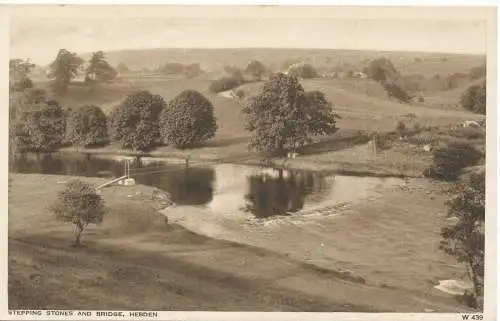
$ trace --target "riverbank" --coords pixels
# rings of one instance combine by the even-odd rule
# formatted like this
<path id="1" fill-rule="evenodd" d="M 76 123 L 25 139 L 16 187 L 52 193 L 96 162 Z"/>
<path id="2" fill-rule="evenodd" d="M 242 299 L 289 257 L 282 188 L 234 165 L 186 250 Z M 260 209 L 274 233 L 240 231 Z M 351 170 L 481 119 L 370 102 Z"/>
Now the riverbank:
<path id="1" fill-rule="evenodd" d="M 143 186 L 104 188 L 101 192 L 110 210 L 101 226 L 92 226 L 84 234 L 85 247 L 76 250 L 70 247 L 73 236 L 71 224 L 62 224 L 53 220 L 48 208 L 68 180 L 74 179 L 67 176 L 11 174 L 11 184 L 9 196 L 9 308 L 105 309 L 176 310 L 319 311 L 455 312 L 467 310 L 451 297 L 432 290 L 425 292 L 375 284 L 370 278 L 356 280 L 341 272 L 316 266 L 317 258 L 312 255 L 312 260 L 299 260 L 289 253 L 291 249 L 301 243 L 312 250 L 319 248 L 318 239 L 308 232 L 307 224 L 300 228 L 302 232 L 290 228 L 287 238 L 278 230 L 268 230 L 267 237 L 255 232 L 255 237 L 262 240 L 261 246 L 244 245 L 245 241 L 232 242 L 211 238 L 190 232 L 174 222 L 165 223 L 164 216 L 155 211 L 156 203 L 151 201 L 155 189 Z M 388 240 L 383 237 L 373 238 L 372 229 L 358 230 L 368 222 L 380 226 L 385 217 L 372 217 L 365 221 L 351 222 L 348 229 L 342 225 L 324 232 L 335 238 L 323 241 L 327 247 L 350 247 L 350 258 L 363 258 L 366 269 L 378 270 L 382 261 L 389 264 L 411 240 L 401 245 L 399 233 L 387 244 L 389 253 L 396 247 L 401 247 L 394 257 L 380 256 L 376 249 Z M 372 238 L 370 248 L 375 254 L 367 256 L 354 247 L 352 236 L 366 240 Z M 270 250 L 264 243 L 275 244 L 279 241 L 287 248 L 282 252 Z M 401 265 L 411 268 L 403 274 L 409 275 L 431 261 L 425 260 L 412 269 L 408 263 Z M 429 245 L 429 238 L 416 240 L 414 246 Z M 389 224 L 387 230 L 396 231 L 404 226 L 402 221 L 396 226 Z M 366 212 L 348 214 L 362 220 Z M 193 216 L 199 214 L 186 207 L 185 214 Z M 97 184 L 104 179 L 83 178 Z M 410 223 L 402 233 L 413 231 Z M 376 216 L 385 213 L 376 208 Z M 415 224 L 427 221 L 421 218 Z M 352 269 L 357 275 L 360 270 Z M 338 258 L 346 261 L 349 257 Z M 359 266 L 360 262 L 352 261 Z"/>
<path id="2" fill-rule="evenodd" d="M 423 172 L 429 165 L 431 161 L 429 155 L 415 154 L 415 148 L 403 151 L 399 150 L 384 151 L 376 155 L 372 153 L 373 149 L 367 142 L 367 135 L 354 132 L 348 132 L 325 140 L 307 148 L 304 152 L 293 159 L 278 157 L 267 159 L 264 163 L 262 157 L 247 150 L 246 142 L 237 142 L 229 146 L 213 146 L 209 144 L 198 148 L 181 150 L 166 146 L 160 147 L 153 151 L 146 153 L 121 149 L 117 143 L 98 148 L 78 149 L 72 147 L 60 148 L 59 153 L 80 153 L 87 154 L 97 157 L 117 159 L 141 157 L 144 161 L 161 161 L 173 163 L 187 163 L 191 165 L 218 164 L 224 163 L 231 164 L 259 166 L 263 165 L 298 170 L 311 170 L 328 174 L 332 174 L 356 176 L 414 178 L 423 177 Z"/>

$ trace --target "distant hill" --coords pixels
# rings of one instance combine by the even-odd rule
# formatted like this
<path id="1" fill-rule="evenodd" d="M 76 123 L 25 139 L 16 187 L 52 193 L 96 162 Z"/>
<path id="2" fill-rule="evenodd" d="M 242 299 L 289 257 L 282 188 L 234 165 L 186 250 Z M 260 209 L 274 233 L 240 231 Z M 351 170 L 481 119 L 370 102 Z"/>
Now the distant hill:
<path id="1" fill-rule="evenodd" d="M 351 50 L 329 49 L 289 49 L 255 48 L 202 49 L 201 49 L 158 48 L 158 49 L 124 50 L 106 52 L 109 62 L 115 66 L 122 62 L 126 64 L 128 68 L 135 70 L 146 68 L 154 70 L 167 62 L 200 63 L 202 69 L 209 71 L 219 70 L 228 64 L 244 69 L 250 60 L 259 60 L 267 66 L 271 65 L 275 68 L 280 68 L 289 58 L 313 64 L 316 68 L 331 69 L 340 66 L 350 65 L 355 69 L 361 69 L 372 59 L 383 57 L 390 59 L 398 70 L 403 74 L 412 74 L 416 73 L 428 76 L 438 73 L 442 75 L 466 71 L 485 62 L 485 56 L 430 53 L 408 52 L 386 52 Z M 84 53 L 80 56 L 85 59 L 90 58 L 91 53 Z"/>

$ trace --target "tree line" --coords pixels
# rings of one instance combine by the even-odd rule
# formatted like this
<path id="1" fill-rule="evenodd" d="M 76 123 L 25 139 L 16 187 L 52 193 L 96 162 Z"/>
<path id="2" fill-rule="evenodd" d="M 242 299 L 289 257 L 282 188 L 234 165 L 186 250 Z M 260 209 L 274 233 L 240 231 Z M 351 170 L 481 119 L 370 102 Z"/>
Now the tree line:
<path id="1" fill-rule="evenodd" d="M 101 107 L 90 105 L 74 108 L 64 108 L 55 100 L 47 98 L 44 91 L 31 88 L 17 94 L 18 100 L 11 99 L 11 109 L 16 110 L 16 117 L 11 120 L 13 138 L 19 152 L 49 152 L 65 144 L 69 144 L 84 148 L 104 145 L 111 141 L 120 143 L 121 148 L 139 151 L 147 151 L 164 144 L 169 144 L 181 149 L 193 147 L 213 137 L 218 129 L 213 103 L 196 90 L 185 90 L 167 102 L 161 96 L 142 90 L 130 94 L 106 116 Z M 309 143 L 314 136 L 333 134 L 337 129 L 336 123 L 339 116 L 333 111 L 333 105 L 321 91 L 306 92 L 296 77 L 282 74 L 274 74 L 263 86 L 260 93 L 250 99 L 248 104 L 243 110 L 246 120 L 246 127 L 252 134 L 249 144 L 250 149 L 261 152 L 284 154 L 290 149 L 294 149 Z"/>

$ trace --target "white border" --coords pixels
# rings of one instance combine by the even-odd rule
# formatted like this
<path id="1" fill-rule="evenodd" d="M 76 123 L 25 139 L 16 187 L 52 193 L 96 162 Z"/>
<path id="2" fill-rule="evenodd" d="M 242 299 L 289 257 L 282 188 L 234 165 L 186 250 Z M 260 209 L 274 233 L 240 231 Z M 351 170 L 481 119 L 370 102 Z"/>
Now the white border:
<path id="1" fill-rule="evenodd" d="M 499 244 L 496 234 L 499 230 L 495 213 L 497 208 L 495 196 L 499 196 L 496 187 L 498 175 L 496 171 L 496 158 L 498 150 L 497 133 L 499 122 L 496 106 L 498 87 L 497 53 L 498 35 L 491 31 L 497 31 L 496 12 L 492 13 L 488 8 L 479 8 L 475 6 L 496 6 L 498 1 L 434 1 L 430 0 L 412 1 L 387 1 L 376 3 L 372 1 L 320 1 L 316 0 L 308 1 L 299 0 L 273 1 L 244 0 L 234 1 L 211 0 L 207 1 L 96 1 L 79 1 L 75 0 L 59 1 L 33 1 L 17 1 L 18 4 L 67 4 L 72 5 L 83 4 L 87 5 L 96 4 L 151 4 L 160 5 L 167 4 L 202 5 L 206 4 L 257 5 L 265 5 L 270 15 L 282 13 L 288 17 L 296 15 L 301 16 L 307 15 L 334 16 L 339 13 L 332 14 L 323 8 L 306 7 L 294 8 L 273 7 L 273 5 L 313 6 L 336 5 L 363 5 L 378 6 L 425 5 L 431 7 L 423 8 L 417 13 L 418 19 L 432 18 L 432 12 L 439 10 L 450 11 L 449 19 L 477 19 L 476 15 L 483 16 L 486 10 L 489 14 L 488 55 L 488 127 L 487 144 L 488 148 L 487 159 L 487 218 L 490 223 L 486 225 L 487 241 L 487 268 L 486 277 L 488 298 L 485 303 L 485 311 L 492 311 L 497 305 L 495 298 L 498 291 L 496 284 L 496 274 L 498 259 L 495 245 Z M 253 320 L 257 319 L 266 320 L 284 319 L 289 320 L 365 320 L 462 320 L 459 314 L 400 314 L 324 313 L 259 313 L 249 312 L 245 313 L 235 312 L 160 312 L 160 319 L 183 320 Z M 359 17 L 361 12 L 370 18 L 390 14 L 394 18 L 394 11 L 403 10 L 397 17 L 405 20 L 411 17 L 401 8 L 343 7 L 343 17 Z M 2 174 L 3 182 L 7 183 L 8 107 L 8 86 L 3 85 L 0 92 L 4 108 L 0 108 L 3 133 L 0 137 L 5 152 L 1 164 L 4 170 Z M 9 7 L 0 6 L 0 54 L 4 57 L 9 56 Z M 1 273 L 0 284 L 3 290 L 0 320 L 17 319 L 7 315 L 7 277 L 6 264 L 2 264 L 0 269 Z M 205 15 L 216 15 L 222 7 L 191 7 L 186 12 L 201 12 Z M 8 81 L 8 70 L 5 58 L 0 66 L 0 82 L 5 85 Z M 7 190 L 0 195 L 5 211 L 1 217 L 3 225 L 7 230 Z M 143 15 L 154 8 L 135 7 L 131 15 Z M 7 247 L 3 246 L 0 251 L 2 262 L 7 262 Z M 467 11 L 457 17 L 456 12 L 457 6 L 468 6 Z M 7 233 L 0 233 L 0 243 L 7 245 Z M 125 7 L 115 7 L 117 13 L 126 15 Z M 495 320 L 493 314 L 486 313 L 484 320 Z M 235 11 L 253 11 L 255 8 L 241 8 Z M 259 17 L 265 16 L 260 9 L 254 12 Z M 99 15 L 98 10 L 92 12 L 92 16 Z M 0 4 L 13 3 L 10 1 L 0 1 Z M 60 8 L 71 8 L 71 5 Z M 97 320 L 102 320 L 102 318 L 91 318 Z M 454 7 L 442 8 L 450 5 Z"/>

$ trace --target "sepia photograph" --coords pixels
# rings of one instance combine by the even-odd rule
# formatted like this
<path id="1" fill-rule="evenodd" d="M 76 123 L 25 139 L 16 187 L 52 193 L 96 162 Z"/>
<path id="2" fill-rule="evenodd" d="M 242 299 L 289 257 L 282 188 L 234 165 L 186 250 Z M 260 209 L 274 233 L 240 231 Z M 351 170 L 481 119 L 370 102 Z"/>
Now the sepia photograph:
<path id="1" fill-rule="evenodd" d="M 8 136 L 8 215 L 4 215 L 5 233 L 7 317 L 19 319 L 158 319 L 170 311 L 257 312 L 326 312 L 423 314 L 428 316 L 454 314 L 454 320 L 493 320 L 496 285 L 496 85 L 496 7 L 353 7 L 114 5 L 13 5 L 0 8 L 8 14 L 6 56 L 9 61 L 5 118 Z"/>

